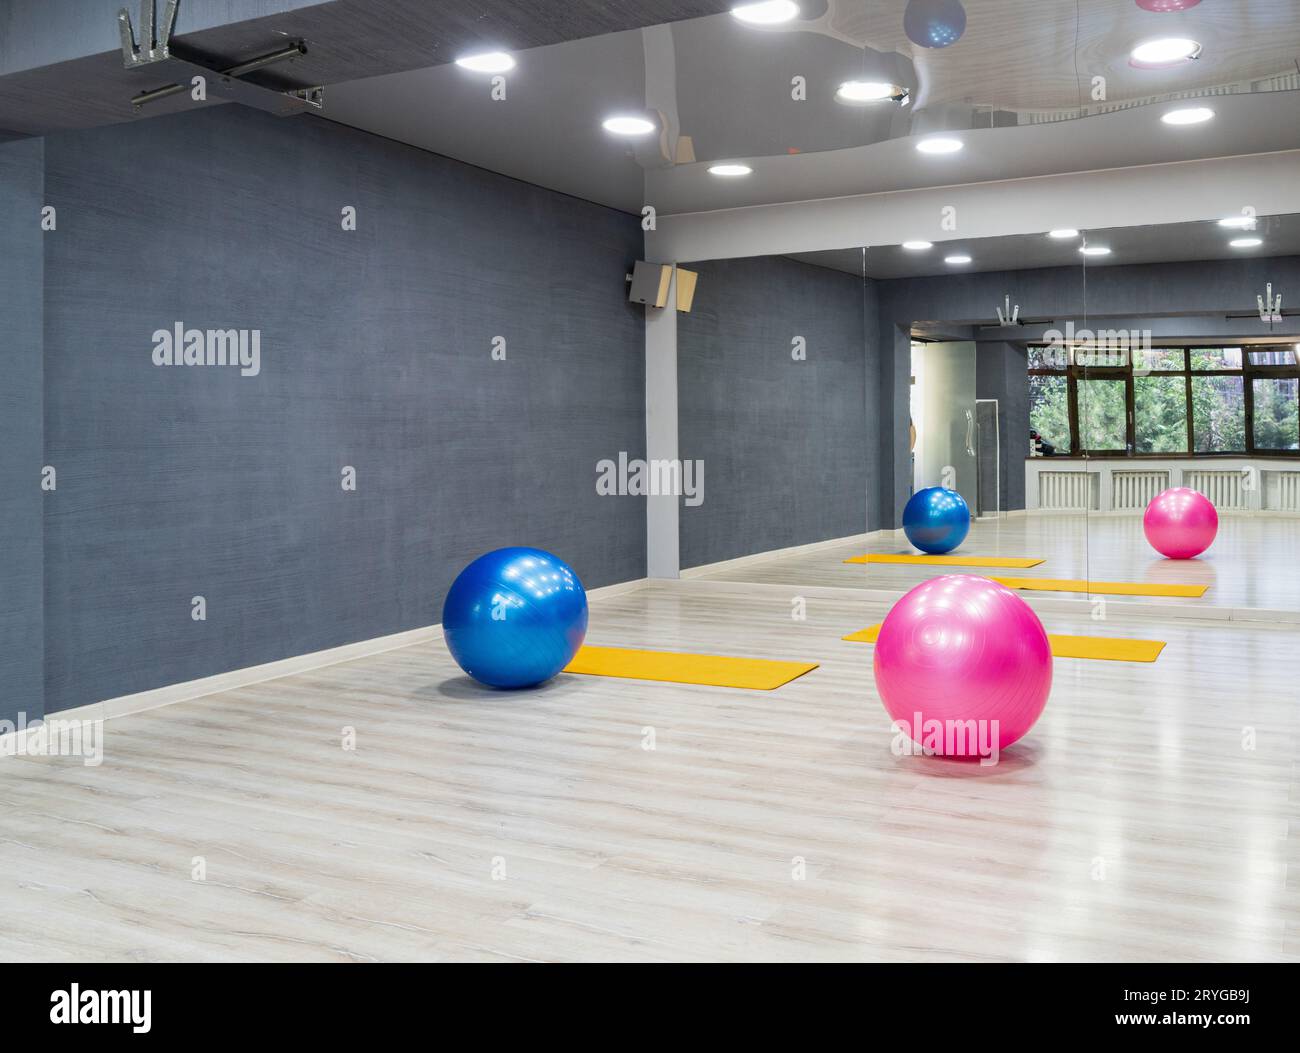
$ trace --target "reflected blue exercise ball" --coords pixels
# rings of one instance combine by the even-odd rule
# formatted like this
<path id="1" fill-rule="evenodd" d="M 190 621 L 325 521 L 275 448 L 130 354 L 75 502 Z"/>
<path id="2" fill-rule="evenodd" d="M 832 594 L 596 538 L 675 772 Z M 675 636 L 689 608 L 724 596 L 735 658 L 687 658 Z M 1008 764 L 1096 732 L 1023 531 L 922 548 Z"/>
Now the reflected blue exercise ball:
<path id="1" fill-rule="evenodd" d="M 539 684 L 557 675 L 572 659 L 584 641 L 588 620 L 586 592 L 574 571 L 554 554 L 532 547 L 509 547 L 492 551 L 474 560 L 457 576 L 443 604 L 442 623 L 446 643 L 457 664 L 474 679 L 496 688 L 520 688 Z"/>
<path id="2" fill-rule="evenodd" d="M 967 503 L 957 491 L 940 487 L 929 487 L 914 493 L 905 506 L 903 517 L 903 528 L 906 536 L 913 546 L 928 554 L 942 554 L 950 552 L 961 544 L 968 534 L 970 526 L 970 513 Z"/>
<path id="3" fill-rule="evenodd" d="M 959 40 L 966 28 L 967 18 L 965 10 L 959 0 L 909 0 L 904 11 L 904 27 L 907 37 L 918 46 L 929 48 L 941 48 L 949 46 Z"/>

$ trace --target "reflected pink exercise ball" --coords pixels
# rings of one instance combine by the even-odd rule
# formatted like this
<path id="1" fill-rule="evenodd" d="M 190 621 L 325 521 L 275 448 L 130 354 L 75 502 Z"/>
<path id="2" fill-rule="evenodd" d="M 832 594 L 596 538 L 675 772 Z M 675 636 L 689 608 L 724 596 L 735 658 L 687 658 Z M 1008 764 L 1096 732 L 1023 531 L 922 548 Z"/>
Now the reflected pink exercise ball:
<path id="1" fill-rule="evenodd" d="M 1148 542 L 1159 552 L 1170 559 L 1189 559 L 1202 553 L 1213 543 L 1217 532 L 1218 514 L 1211 501 L 1202 494 L 1189 488 L 1178 487 L 1165 490 L 1152 499 L 1144 513 L 1143 526 Z"/>
<path id="2" fill-rule="evenodd" d="M 1011 590 L 987 578 L 970 575 L 948 575 L 932 579 L 910 590 L 892 607 L 879 630 L 874 655 L 874 673 L 878 692 L 891 719 L 906 725 L 911 739 L 930 750 L 935 742 L 926 738 L 937 728 L 943 731 L 942 747 L 932 752 L 956 756 L 978 756 L 980 742 L 997 742 L 999 751 L 1027 734 L 1045 707 L 1052 681 L 1052 657 L 1048 637 L 1033 609 Z"/>

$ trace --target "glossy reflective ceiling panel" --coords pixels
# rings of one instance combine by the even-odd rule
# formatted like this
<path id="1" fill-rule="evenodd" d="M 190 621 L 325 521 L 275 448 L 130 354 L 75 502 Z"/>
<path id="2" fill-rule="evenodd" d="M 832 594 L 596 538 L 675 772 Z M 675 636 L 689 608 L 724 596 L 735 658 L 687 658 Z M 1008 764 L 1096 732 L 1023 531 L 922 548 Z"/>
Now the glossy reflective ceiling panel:
<path id="1" fill-rule="evenodd" d="M 1291 0 L 1203 4 L 1159 14 L 1129 0 L 964 0 L 965 26 L 955 43 L 922 48 L 907 36 L 904 0 L 800 0 L 801 17 L 775 25 L 750 25 L 723 14 L 515 52 L 517 67 L 505 76 L 506 99 L 496 99 L 486 78 L 446 65 L 329 86 L 325 116 L 536 183 L 634 212 L 648 200 L 663 214 L 932 185 L 1300 148 L 1299 20 Z M 1203 43 L 1199 58 L 1159 70 L 1135 68 L 1129 56 L 1144 41 L 1178 36 Z M 600 123 L 614 113 L 645 113 L 661 130 L 638 144 L 610 138 Z M 1212 96 L 1217 119 L 1191 128 L 1160 124 L 1160 114 Z M 956 155 L 924 156 L 912 149 L 916 140 L 941 135 L 961 138 L 965 147 Z M 748 163 L 754 177 L 722 186 L 706 170 L 721 161 Z M 897 90 L 879 99 L 836 96 L 845 83 L 885 85 Z"/>

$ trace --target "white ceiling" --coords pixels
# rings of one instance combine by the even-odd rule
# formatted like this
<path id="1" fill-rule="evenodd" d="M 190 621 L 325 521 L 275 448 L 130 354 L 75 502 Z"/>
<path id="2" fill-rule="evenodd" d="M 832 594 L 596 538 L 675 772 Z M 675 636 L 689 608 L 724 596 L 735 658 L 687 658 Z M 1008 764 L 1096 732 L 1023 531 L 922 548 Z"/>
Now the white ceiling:
<path id="1" fill-rule="evenodd" d="M 1226 229 L 1215 223 L 1186 223 L 1116 228 L 1082 232 L 1080 239 L 1057 240 L 1042 234 L 938 242 L 930 250 L 912 251 L 897 245 L 790 254 L 791 259 L 874 279 L 889 279 L 1059 267 L 1092 268 L 1149 263 L 1222 260 L 1255 257 L 1300 256 L 1300 215 L 1258 217 L 1255 231 Z M 1109 247 L 1112 251 L 1108 256 L 1083 257 L 1078 251 L 1085 238 L 1088 245 Z M 1232 249 L 1228 243 L 1235 238 L 1258 237 L 1263 243 L 1255 249 Z M 965 265 L 947 265 L 944 257 L 968 254 L 973 262 Z"/>

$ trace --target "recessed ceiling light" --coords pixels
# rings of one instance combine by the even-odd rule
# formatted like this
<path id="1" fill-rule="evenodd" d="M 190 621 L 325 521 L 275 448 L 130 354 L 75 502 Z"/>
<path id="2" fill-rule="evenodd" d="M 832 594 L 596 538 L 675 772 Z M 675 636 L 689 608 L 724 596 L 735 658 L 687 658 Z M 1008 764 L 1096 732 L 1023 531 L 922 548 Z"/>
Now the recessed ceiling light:
<path id="1" fill-rule="evenodd" d="M 1056 239 L 1070 239 L 1078 237 L 1079 233 L 1078 229 L 1068 228 L 1060 228 L 1049 231 L 1049 237 Z"/>
<path id="2" fill-rule="evenodd" d="M 1258 238 L 1239 238 L 1234 239 L 1229 242 L 1230 247 L 1237 248 L 1251 248 L 1256 247 L 1262 244 L 1262 239 Z"/>
<path id="3" fill-rule="evenodd" d="M 972 256 L 961 254 L 946 256 L 944 262 L 951 265 L 960 265 L 972 263 Z"/>
<path id="4" fill-rule="evenodd" d="M 902 243 L 902 248 L 911 251 L 918 251 L 927 250 L 933 247 L 931 242 L 923 240 L 910 240 Z"/>
<path id="5" fill-rule="evenodd" d="M 1169 66 L 1193 59 L 1198 57 L 1201 51 L 1201 44 L 1188 38 L 1160 38 L 1143 42 L 1132 49 L 1130 56 L 1131 62 L 1142 67 L 1159 68 Z"/>
<path id="6" fill-rule="evenodd" d="M 1242 229 L 1253 228 L 1256 222 L 1255 216 L 1244 215 L 1231 216 L 1223 218 L 1218 221 L 1218 225 L 1225 228 Z"/>
<path id="7" fill-rule="evenodd" d="M 715 164 L 708 169 L 708 172 L 713 175 L 725 177 L 736 177 L 748 175 L 752 173 L 752 168 L 743 164 L 727 163 L 725 164 Z"/>
<path id="8" fill-rule="evenodd" d="M 1190 125 L 1202 123 L 1214 118 L 1214 111 L 1206 107 L 1190 107 L 1169 111 L 1161 116 L 1161 122 L 1171 125 Z"/>
<path id="9" fill-rule="evenodd" d="M 791 0 L 762 0 L 757 2 L 740 5 L 731 9 L 732 15 L 742 22 L 759 25 L 773 25 L 791 21 L 800 15 L 799 7 Z"/>
<path id="10" fill-rule="evenodd" d="M 649 134 L 656 130 L 656 124 L 644 117 L 630 116 L 614 116 L 605 120 L 601 125 L 605 130 L 613 134 L 623 136 L 637 136 Z"/>
<path id="11" fill-rule="evenodd" d="M 885 82 L 863 81 L 846 81 L 840 85 L 836 92 L 836 100 L 848 104 L 858 104 L 888 100 L 900 101 L 908 95 L 907 91 L 899 86 Z"/>
<path id="12" fill-rule="evenodd" d="M 960 140 L 946 137 L 934 137 L 921 140 L 916 144 L 916 149 L 921 152 L 929 154 L 945 154 L 957 152 L 963 148 L 963 144 Z"/>
<path id="13" fill-rule="evenodd" d="M 1100 256 L 1109 255 L 1111 251 L 1110 247 L 1098 246 L 1084 246 L 1079 249 L 1080 253 L 1087 256 Z"/>
<path id="14" fill-rule="evenodd" d="M 502 73 L 514 68 L 516 63 L 513 57 L 508 53 L 497 51 L 493 51 L 460 57 L 455 60 L 455 64 L 465 69 L 478 73 Z"/>

